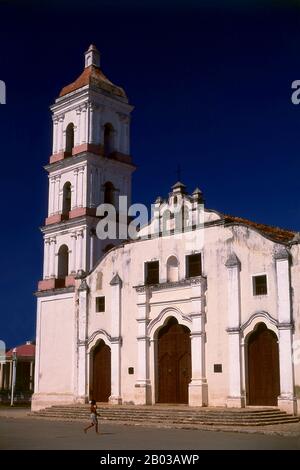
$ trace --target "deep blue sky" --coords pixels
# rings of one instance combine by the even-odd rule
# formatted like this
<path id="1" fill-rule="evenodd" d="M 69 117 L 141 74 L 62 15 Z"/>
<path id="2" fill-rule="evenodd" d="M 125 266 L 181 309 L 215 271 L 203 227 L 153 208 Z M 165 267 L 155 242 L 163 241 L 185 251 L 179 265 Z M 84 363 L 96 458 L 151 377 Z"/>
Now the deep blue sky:
<path id="1" fill-rule="evenodd" d="M 176 179 L 176 166 L 181 163 L 182 178 L 191 192 L 197 185 L 204 191 L 207 206 L 231 214 L 300 231 L 299 170 L 300 107 L 291 103 L 291 82 L 300 78 L 300 8 L 295 6 L 298 2 L 213 1 L 151 2 L 151 8 L 145 1 L 107 2 L 85 0 L 80 4 L 73 1 L 52 2 L 52 6 L 38 6 L 38 2 L 23 7 L 12 2 L 0 2 L 0 78 L 7 84 L 7 104 L 0 107 L 1 179 L 1 255 L 0 336 L 9 347 L 35 337 L 35 300 L 33 294 L 42 272 L 42 238 L 38 228 L 43 223 L 47 208 L 47 178 L 42 166 L 48 162 L 51 146 L 51 121 L 49 108 L 62 87 L 75 79 L 82 72 L 84 52 L 92 41 L 100 48 L 102 70 L 114 82 L 124 87 L 134 108 L 131 134 L 132 154 L 138 168 L 133 179 L 133 195 L 136 202 L 151 203 L 157 195 L 165 196 Z"/>

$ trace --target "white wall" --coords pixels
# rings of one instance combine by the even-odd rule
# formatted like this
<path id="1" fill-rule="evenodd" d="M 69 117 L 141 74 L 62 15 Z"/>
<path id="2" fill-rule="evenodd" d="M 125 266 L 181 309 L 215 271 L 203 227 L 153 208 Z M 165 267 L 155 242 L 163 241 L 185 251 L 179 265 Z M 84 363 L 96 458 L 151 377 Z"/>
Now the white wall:
<path id="1" fill-rule="evenodd" d="M 33 398 L 33 409 L 38 409 L 50 401 L 59 403 L 64 402 L 69 402 L 73 400 L 74 386 L 75 360 L 75 350 L 76 346 L 75 337 L 75 327 L 74 294 L 63 294 L 58 296 L 42 297 L 38 299 L 37 336 L 36 355 L 35 378 L 35 392 Z"/>

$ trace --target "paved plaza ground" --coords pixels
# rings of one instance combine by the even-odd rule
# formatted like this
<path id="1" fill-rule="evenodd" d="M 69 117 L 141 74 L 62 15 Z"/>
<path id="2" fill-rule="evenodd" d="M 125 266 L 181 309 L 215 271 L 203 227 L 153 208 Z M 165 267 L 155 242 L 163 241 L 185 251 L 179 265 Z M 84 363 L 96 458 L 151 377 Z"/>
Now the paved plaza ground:
<path id="1" fill-rule="evenodd" d="M 267 431 L 259 429 L 254 433 L 252 429 L 247 432 L 219 431 L 212 430 L 172 429 L 122 425 L 100 421 L 100 435 L 96 435 L 92 428 L 86 436 L 83 431 L 84 422 L 76 421 L 70 422 L 33 418 L 27 415 L 28 410 L 16 409 L 0 409 L 0 449 L 12 450 L 17 449 L 72 449 L 127 450 L 134 450 L 195 449 L 200 450 L 205 449 L 209 450 L 226 449 L 234 450 L 243 449 L 275 449 L 279 450 L 290 449 L 300 450 L 300 425 L 285 425 L 277 430 L 271 429 Z"/>

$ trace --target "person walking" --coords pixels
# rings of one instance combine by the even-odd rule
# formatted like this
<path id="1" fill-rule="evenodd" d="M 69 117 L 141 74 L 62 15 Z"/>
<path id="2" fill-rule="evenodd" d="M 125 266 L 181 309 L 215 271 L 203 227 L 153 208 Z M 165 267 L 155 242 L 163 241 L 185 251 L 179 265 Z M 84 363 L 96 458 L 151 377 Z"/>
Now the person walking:
<path id="1" fill-rule="evenodd" d="M 96 418 L 100 415 L 97 412 L 97 407 L 96 402 L 95 400 L 91 400 L 90 415 L 91 420 L 91 424 L 85 428 L 84 427 L 84 432 L 87 433 L 87 430 L 95 426 L 95 430 L 97 434 L 101 434 L 98 431 L 98 418 Z"/>

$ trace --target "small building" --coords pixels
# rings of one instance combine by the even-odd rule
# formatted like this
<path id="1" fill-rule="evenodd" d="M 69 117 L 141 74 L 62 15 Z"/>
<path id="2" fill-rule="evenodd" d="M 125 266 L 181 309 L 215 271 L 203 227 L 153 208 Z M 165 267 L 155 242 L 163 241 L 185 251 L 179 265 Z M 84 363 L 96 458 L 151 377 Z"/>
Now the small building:
<path id="1" fill-rule="evenodd" d="M 34 375 L 35 353 L 35 344 L 28 340 L 26 343 L 11 349 L 6 352 L 5 362 L 0 363 L 0 402 L 10 402 L 13 376 L 13 362 L 16 361 L 16 372 L 15 393 L 15 397 L 14 401 L 17 403 L 27 403 L 31 401 L 31 397 L 34 389 Z"/>

